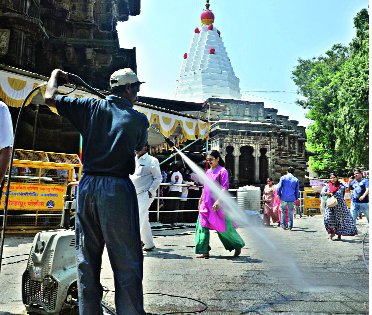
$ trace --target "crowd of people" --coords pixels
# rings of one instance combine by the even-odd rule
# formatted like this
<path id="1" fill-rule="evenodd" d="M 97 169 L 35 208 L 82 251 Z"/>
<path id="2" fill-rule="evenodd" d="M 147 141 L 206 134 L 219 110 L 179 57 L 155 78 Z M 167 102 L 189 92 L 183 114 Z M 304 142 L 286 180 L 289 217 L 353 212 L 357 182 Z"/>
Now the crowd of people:
<path id="1" fill-rule="evenodd" d="M 362 170 L 357 168 L 353 171 L 353 175 L 349 178 L 343 181 L 339 179 L 336 173 L 331 173 L 328 181 L 323 188 L 320 194 L 321 198 L 325 198 L 324 224 L 326 231 L 330 234 L 329 239 L 333 240 L 334 236 L 337 235 L 337 240 L 341 240 L 341 236 L 354 236 L 358 234 L 356 226 L 356 220 L 360 218 L 364 214 L 369 223 L 369 183 L 368 179 L 362 177 Z M 297 178 L 293 175 L 294 169 L 289 167 L 286 175 L 282 176 L 278 184 L 274 186 L 272 178 L 268 178 L 263 193 L 264 210 L 263 217 L 263 224 L 270 227 L 270 219 L 285 230 L 292 230 L 293 226 L 293 215 L 295 208 L 300 203 L 299 196 L 299 183 Z M 345 201 L 345 191 L 349 189 L 352 191 L 351 196 L 351 204 L 350 211 Z"/>
<path id="2" fill-rule="evenodd" d="M 160 201 L 160 210 L 162 211 L 160 217 L 160 222 L 164 223 L 173 224 L 177 222 L 180 223 L 195 223 L 197 218 L 198 200 L 201 195 L 201 189 L 202 181 L 197 174 L 191 171 L 183 165 L 174 162 L 170 164 L 162 166 L 162 176 L 163 178 L 161 188 L 160 196 L 162 197 Z M 189 210 L 195 210 L 193 211 L 187 211 Z"/>
<path id="3" fill-rule="evenodd" d="M 224 211 L 220 199 L 229 189 L 229 177 L 222 158 L 218 151 L 212 150 L 207 155 L 208 169 L 205 175 L 219 186 L 220 193 L 216 196 L 211 193 L 211 188 L 183 165 L 175 163 L 161 169 L 158 160 L 148 154 L 147 131 L 150 126 L 146 116 L 134 110 L 133 106 L 142 83 L 130 68 L 115 71 L 110 77 L 111 95 L 104 99 L 74 98 L 58 95 L 58 83 L 62 79 L 68 84 L 68 73 L 57 69 L 52 72 L 45 93 L 45 103 L 54 108 L 80 132 L 83 138 L 83 175 L 79 182 L 78 203 L 75 220 L 76 243 L 75 247 L 78 276 L 78 287 L 80 315 L 101 313 L 101 287 L 99 279 L 103 249 L 106 245 L 114 275 L 117 314 L 144 314 L 142 285 L 143 273 L 143 251 L 152 251 L 155 247 L 149 222 L 149 209 L 159 188 L 162 212 L 159 221 L 172 224 L 186 220 L 196 222 L 195 239 L 195 258 L 209 258 L 210 248 L 210 230 L 215 230 L 225 249 L 233 252 L 235 257 L 240 255 L 245 244 L 228 212 Z M 324 219 L 325 227 L 331 239 L 336 235 L 357 235 L 355 220 L 362 211 L 369 221 L 368 203 L 369 185 L 368 180 L 362 177 L 362 170 L 356 169 L 352 178 L 346 183 L 341 182 L 335 173 L 330 174 L 330 181 L 320 193 L 328 198 Z M 293 212 L 299 197 L 299 181 L 294 175 L 294 169 L 289 167 L 286 175 L 282 176 L 278 184 L 274 185 L 272 178 L 268 178 L 263 194 L 264 208 L 264 224 L 270 225 L 270 219 L 286 230 L 293 230 Z M 1 124 L 9 127 L 7 134 L 0 134 L 0 180 L 2 180 L 9 163 L 12 139 L 10 114 L 0 101 Z M 351 214 L 343 199 L 346 188 L 352 189 Z M 189 212 L 178 212 L 187 209 L 199 211 Z"/>

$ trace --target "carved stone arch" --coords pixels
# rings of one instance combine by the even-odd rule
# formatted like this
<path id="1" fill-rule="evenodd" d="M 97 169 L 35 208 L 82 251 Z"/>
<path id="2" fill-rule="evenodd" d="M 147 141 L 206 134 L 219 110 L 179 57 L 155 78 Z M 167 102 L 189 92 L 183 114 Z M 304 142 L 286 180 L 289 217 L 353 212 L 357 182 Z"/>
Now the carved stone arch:
<path id="1" fill-rule="evenodd" d="M 234 148 L 232 145 L 228 145 L 224 148 L 225 154 L 225 167 L 227 170 L 229 174 L 229 182 L 231 183 L 235 175 L 235 158 L 233 154 Z"/>
<path id="2" fill-rule="evenodd" d="M 255 181 L 255 169 L 256 167 L 255 158 L 253 154 L 255 149 L 251 146 L 242 146 L 240 149 L 241 154 L 239 160 L 239 181 L 241 185 L 253 184 Z"/>
<path id="3" fill-rule="evenodd" d="M 234 149 L 234 153 L 233 151 L 234 156 L 236 156 L 236 157 L 241 155 L 241 151 L 240 150 L 241 148 L 239 144 L 235 144 L 233 145 Z"/>
<path id="4" fill-rule="evenodd" d="M 269 161 L 267 155 L 267 148 L 262 147 L 261 149 L 260 147 L 259 166 L 259 180 L 261 184 L 267 183 L 266 182 L 267 177 L 268 179 L 269 173 Z"/>

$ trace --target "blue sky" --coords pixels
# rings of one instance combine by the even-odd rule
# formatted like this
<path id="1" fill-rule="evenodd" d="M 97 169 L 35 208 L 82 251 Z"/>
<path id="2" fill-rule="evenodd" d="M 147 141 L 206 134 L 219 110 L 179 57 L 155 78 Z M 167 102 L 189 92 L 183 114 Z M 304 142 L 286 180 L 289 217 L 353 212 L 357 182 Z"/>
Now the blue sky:
<path id="1" fill-rule="evenodd" d="M 214 26 L 219 30 L 236 75 L 240 80 L 240 88 L 242 92 L 242 100 L 263 101 L 265 106 L 278 109 L 278 113 L 299 121 L 300 125 L 307 126 L 310 121 L 304 117 L 306 111 L 293 103 L 300 96 L 290 91 L 297 91 L 291 75 L 297 63 L 298 58 L 306 59 L 322 55 L 336 43 L 347 45 L 355 35 L 353 19 L 360 10 L 368 7 L 368 0 L 265 0 L 261 1 L 241 0 L 210 0 L 210 8 L 215 16 Z M 120 23 L 117 27 L 121 49 L 136 47 L 137 55 L 137 70 L 140 80 L 146 82 L 141 88 L 139 95 L 169 99 L 174 99 L 174 92 L 184 53 L 188 51 L 195 27 L 201 27 L 200 15 L 205 8 L 206 0 L 141 0 L 141 12 L 139 16 L 130 17 L 128 21 Z M 271 92 L 251 92 L 254 91 L 289 91 L 285 93 Z"/>

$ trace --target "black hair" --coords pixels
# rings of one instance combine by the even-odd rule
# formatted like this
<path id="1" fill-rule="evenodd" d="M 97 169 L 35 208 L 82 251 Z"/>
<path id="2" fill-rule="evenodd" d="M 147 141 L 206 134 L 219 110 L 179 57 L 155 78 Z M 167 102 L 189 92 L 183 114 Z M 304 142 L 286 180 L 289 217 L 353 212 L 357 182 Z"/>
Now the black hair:
<path id="1" fill-rule="evenodd" d="M 126 92 L 126 88 L 127 84 L 126 85 L 122 85 L 116 86 L 111 88 L 111 93 L 115 95 L 120 95 Z M 140 85 L 140 82 L 136 82 L 134 83 L 128 84 L 131 86 L 132 90 L 137 86 Z"/>
<path id="2" fill-rule="evenodd" d="M 171 164 L 171 170 L 178 171 L 179 171 L 179 167 L 176 163 L 172 163 L 174 164 Z"/>
<path id="3" fill-rule="evenodd" d="M 219 159 L 219 165 L 223 167 L 225 166 L 225 163 L 220 154 L 217 150 L 210 150 L 212 151 L 208 152 L 208 155 L 210 155 L 217 159 L 218 157 Z"/>
<path id="4" fill-rule="evenodd" d="M 162 163 L 164 164 L 160 164 L 160 167 L 161 171 L 167 171 L 167 170 L 169 166 L 168 164 Z"/>
<path id="5" fill-rule="evenodd" d="M 339 180 L 338 176 L 335 172 L 331 172 L 329 175 L 329 177 L 333 175 L 334 176 L 335 176 L 337 180 L 336 183 L 341 184 L 340 180 Z"/>
<path id="6" fill-rule="evenodd" d="M 118 86 L 112 87 L 111 90 L 111 94 L 116 95 L 120 95 L 124 93 L 126 89 L 126 85 L 120 85 Z"/>
<path id="7" fill-rule="evenodd" d="M 287 170 L 289 173 L 294 174 L 294 168 L 291 166 L 289 166 Z"/>
<path id="8" fill-rule="evenodd" d="M 266 178 L 270 181 L 273 181 L 272 177 L 270 177 Z"/>
<path id="9" fill-rule="evenodd" d="M 355 168 L 353 171 L 353 173 L 356 171 L 360 173 L 361 174 L 362 174 L 362 170 L 359 168 Z"/>

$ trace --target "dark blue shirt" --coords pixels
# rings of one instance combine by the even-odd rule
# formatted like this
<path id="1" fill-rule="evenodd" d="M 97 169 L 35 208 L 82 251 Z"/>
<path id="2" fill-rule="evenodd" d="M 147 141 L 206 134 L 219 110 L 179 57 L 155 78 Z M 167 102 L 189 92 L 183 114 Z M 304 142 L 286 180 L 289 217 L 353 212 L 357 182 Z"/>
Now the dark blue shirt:
<path id="1" fill-rule="evenodd" d="M 135 155 L 134 150 L 140 151 L 145 145 L 147 141 L 147 131 L 149 124 L 147 116 L 133 109 L 132 104 L 126 99 L 111 95 L 104 99 L 100 100 L 91 98 L 72 98 L 64 96 L 58 96 L 56 100 L 56 107 L 60 115 L 64 117 L 79 131 L 83 138 L 83 172 L 97 174 L 120 177 L 127 177 L 135 171 Z"/>
<path id="2" fill-rule="evenodd" d="M 358 203 L 369 203 L 369 196 L 367 193 L 367 195 L 363 200 L 359 200 L 360 197 L 365 193 L 367 188 L 369 188 L 369 183 L 368 179 L 364 178 L 360 181 L 354 180 L 350 183 L 350 188 L 352 191 L 352 201 Z"/>
<path id="3" fill-rule="evenodd" d="M 286 202 L 294 202 L 298 200 L 299 196 L 299 181 L 293 174 L 289 173 L 280 178 L 280 181 L 277 188 L 277 193 L 281 200 L 285 201 Z"/>

